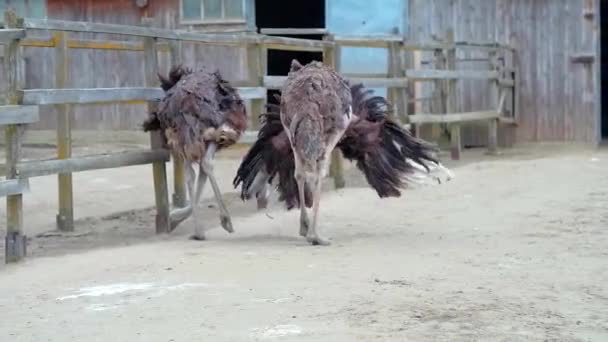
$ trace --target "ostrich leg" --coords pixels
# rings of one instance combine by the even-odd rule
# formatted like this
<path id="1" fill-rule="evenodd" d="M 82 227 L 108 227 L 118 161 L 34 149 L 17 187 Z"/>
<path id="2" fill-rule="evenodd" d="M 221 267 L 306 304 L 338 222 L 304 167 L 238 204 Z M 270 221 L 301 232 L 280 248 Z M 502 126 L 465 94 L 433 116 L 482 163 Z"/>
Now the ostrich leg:
<path id="1" fill-rule="evenodd" d="M 319 234 L 318 219 L 318 214 L 322 189 L 322 183 L 323 177 L 325 177 L 328 171 L 328 162 L 335 147 L 342 136 L 345 130 L 339 130 L 329 137 L 328 144 L 322 159 L 317 162 L 317 169 L 312 182 L 314 187 L 313 192 L 313 221 L 311 227 L 306 235 L 307 241 L 314 245 L 321 245 L 325 246 L 330 245 L 330 241 Z"/>
<path id="2" fill-rule="evenodd" d="M 189 204 L 191 208 L 191 212 L 193 223 L 195 227 L 193 236 L 191 236 L 191 239 L 196 240 L 205 240 L 204 232 L 204 228 L 199 220 L 197 215 L 198 209 L 197 200 L 194 187 L 194 181 L 196 178 L 195 170 L 193 166 L 187 167 L 188 175 L 187 187 L 190 199 Z"/>
<path id="3" fill-rule="evenodd" d="M 219 186 L 214 175 L 213 166 L 213 160 L 214 154 L 217 148 L 215 144 L 210 144 L 207 148 L 207 152 L 205 156 L 201 163 L 201 169 L 207 176 L 211 184 L 218 207 L 219 207 L 221 224 L 224 229 L 225 230 L 230 233 L 233 233 L 234 231 L 230 215 L 223 200 Z"/>
<path id="4" fill-rule="evenodd" d="M 192 213 L 192 201 L 191 199 L 185 207 L 172 210 L 170 214 L 170 231 L 173 231 L 178 225 L 189 217 Z M 185 161 L 185 162 L 181 164 L 185 172 L 188 176 L 187 169 L 191 167 L 189 166 L 189 162 Z M 187 188 L 188 179 L 185 179 L 186 186 Z"/>
<path id="5" fill-rule="evenodd" d="M 304 170 L 302 166 L 303 162 L 297 154 L 294 154 L 295 162 L 295 177 L 297 184 L 299 196 L 300 214 L 300 235 L 306 237 L 310 227 L 310 222 L 306 211 L 305 190 L 306 182 L 306 178 Z"/>
<path id="6" fill-rule="evenodd" d="M 322 186 L 322 175 L 324 172 L 326 162 L 324 160 L 320 160 L 318 165 L 318 169 L 312 180 L 313 189 L 312 194 L 313 198 L 312 219 L 312 224 L 309 229 L 306 236 L 308 242 L 314 245 L 318 245 L 327 246 L 331 244 L 329 240 L 321 236 L 318 232 L 318 214 L 319 210 Z"/>

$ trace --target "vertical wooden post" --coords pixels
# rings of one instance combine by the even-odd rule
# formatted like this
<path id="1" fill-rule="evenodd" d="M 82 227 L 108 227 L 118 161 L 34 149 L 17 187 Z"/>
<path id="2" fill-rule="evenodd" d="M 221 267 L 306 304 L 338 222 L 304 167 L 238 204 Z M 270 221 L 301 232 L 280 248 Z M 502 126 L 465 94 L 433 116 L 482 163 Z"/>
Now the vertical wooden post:
<path id="1" fill-rule="evenodd" d="M 156 233 L 165 233 L 169 232 L 169 206 L 166 167 L 165 162 L 155 162 L 153 165 L 153 174 L 155 198 L 157 212 L 156 219 Z M 146 37 L 144 40 L 144 58 L 145 82 L 147 87 L 158 87 L 158 82 L 157 78 L 158 72 L 157 39 L 153 37 Z M 151 149 L 164 149 L 162 136 L 160 131 L 151 132 Z M 148 110 L 154 110 L 155 106 L 153 102 L 148 102 Z M 144 17 L 143 25 L 150 25 L 150 20 Z"/>
<path id="2" fill-rule="evenodd" d="M 461 155 L 461 128 L 459 123 L 454 123 L 450 125 L 450 132 L 451 158 L 454 160 L 459 160 Z M 449 79 L 447 82 L 446 107 L 446 113 L 448 114 L 457 112 L 457 99 L 456 84 L 457 80 L 453 79 Z M 447 42 L 448 46 L 446 56 L 446 64 L 448 70 L 456 70 L 456 49 L 454 45 L 454 30 L 448 30 L 447 35 Z"/>
<path id="3" fill-rule="evenodd" d="M 173 206 L 180 208 L 186 207 L 187 199 L 185 181 L 185 172 L 183 160 L 172 153 L 173 171 L 174 176 L 173 178 L 174 192 L 172 196 L 172 200 Z M 183 46 L 182 41 L 177 40 L 173 40 L 169 42 L 170 54 L 170 68 L 183 63 Z"/>
<path id="4" fill-rule="evenodd" d="M 447 113 L 447 101 L 446 82 L 441 79 L 437 79 L 433 81 L 434 86 L 434 90 L 432 94 L 431 107 L 431 112 L 438 113 Z M 434 51 L 435 65 L 435 69 L 440 70 L 446 69 L 446 56 L 443 49 L 438 49 Z M 431 136 L 434 141 L 439 141 L 441 137 L 441 129 L 440 125 L 436 124 L 431 124 Z"/>
<path id="5" fill-rule="evenodd" d="M 263 87 L 263 79 L 267 72 L 267 49 L 261 44 L 252 44 L 247 47 L 248 78 L 248 85 L 256 87 Z M 251 99 L 251 130 L 257 130 L 260 126 L 260 115 L 265 111 L 266 99 Z"/>
<path id="6" fill-rule="evenodd" d="M 488 122 L 488 149 L 487 154 L 494 155 L 498 154 L 498 119 L 490 119 Z M 494 80 L 490 80 L 489 85 L 491 94 L 490 95 L 491 101 L 494 107 L 498 110 L 499 86 L 498 79 Z M 497 57 L 497 52 L 493 50 L 489 52 L 489 56 L 490 70 L 497 71 L 499 79 L 501 76 L 499 70 L 498 62 Z"/>
<path id="7" fill-rule="evenodd" d="M 388 59 L 389 65 L 389 77 L 402 77 L 403 75 L 402 46 L 402 42 L 389 42 L 389 48 Z M 406 88 L 389 88 L 388 90 L 389 100 L 392 104 L 398 117 L 402 123 L 406 123 L 408 119 L 407 116 Z"/>
<path id="8" fill-rule="evenodd" d="M 340 151 L 337 148 L 332 153 L 329 172 L 334 181 L 334 185 L 336 189 L 345 188 L 344 167 L 343 158 Z M 341 52 L 340 47 L 336 44 L 334 47 L 325 47 L 323 54 L 323 63 L 332 67 L 338 72 L 340 71 L 340 56 Z M 333 41 L 333 36 L 327 34 L 323 39 L 326 41 Z"/>
<path id="9" fill-rule="evenodd" d="M 21 194 L 7 196 L 7 221 L 5 243 L 5 263 L 11 263 L 16 262 L 24 258 L 26 254 L 26 237 L 23 232 L 23 196 Z M 19 40 L 11 40 L 4 47 L 4 61 L 3 65 L 6 78 L 6 100 L 8 105 L 15 105 L 21 102 L 20 94 L 18 90 L 19 79 L 18 64 L 20 56 L 19 45 Z M 16 167 L 20 157 L 21 141 L 24 125 L 9 125 L 5 128 L 6 148 L 6 179 L 15 179 L 19 176 Z M 11 11 L 7 11 L 4 16 L 4 23 L 7 28 L 16 28 L 18 25 L 18 19 L 15 13 Z"/>
<path id="10" fill-rule="evenodd" d="M 74 231 L 73 185 L 72 174 L 70 173 L 58 174 L 58 195 L 59 209 L 56 218 L 56 226 L 58 230 L 65 231 Z M 65 104 L 54 105 L 57 115 L 57 159 L 64 159 L 70 158 L 72 154 L 71 121 L 70 106 Z M 63 32 L 59 31 L 54 33 L 53 38 L 55 48 L 55 88 L 59 89 L 63 88 L 67 88 L 69 76 L 69 52 L 67 44 L 67 32 Z"/>

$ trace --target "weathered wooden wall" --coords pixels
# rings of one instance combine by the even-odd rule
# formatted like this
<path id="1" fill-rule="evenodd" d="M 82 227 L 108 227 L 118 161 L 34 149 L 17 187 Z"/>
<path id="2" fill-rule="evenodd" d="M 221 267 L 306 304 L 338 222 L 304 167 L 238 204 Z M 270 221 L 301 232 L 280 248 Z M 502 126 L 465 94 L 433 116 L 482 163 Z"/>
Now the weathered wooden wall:
<path id="1" fill-rule="evenodd" d="M 154 26 L 166 28 L 179 28 L 179 1 L 169 0 L 154 0 L 144 9 L 137 8 L 135 1 L 115 0 L 47 0 L 47 18 L 52 19 L 97 22 L 131 25 L 139 25 L 144 17 L 154 17 Z M 142 51 L 124 50 L 116 51 L 108 50 L 70 49 L 71 66 L 68 87 L 124 87 L 144 85 Z M 79 129 L 138 129 L 146 113 L 144 104 L 115 104 L 111 105 L 84 105 L 74 106 L 74 128 Z M 204 65 L 220 69 L 229 80 L 241 80 L 246 78 L 246 65 L 243 57 L 244 49 L 183 43 L 183 64 L 193 67 Z M 52 88 L 54 77 L 53 48 L 25 47 L 27 88 Z M 128 37 L 117 35 L 68 33 L 69 39 L 97 39 L 123 41 L 139 41 L 138 37 Z M 40 129 L 53 129 L 56 124 L 56 118 L 51 107 L 42 109 L 40 122 L 32 127 Z M 160 71 L 164 73 L 169 69 L 168 51 L 159 52 Z M 39 32 L 38 37 L 50 38 L 49 32 Z"/>
<path id="2" fill-rule="evenodd" d="M 409 0 L 409 25 L 408 38 L 417 41 L 428 41 L 436 37 L 443 37 L 447 29 L 454 28 L 456 40 L 492 41 L 497 40 L 502 43 L 515 43 L 518 50 L 521 80 L 520 87 L 519 125 L 515 130 L 517 142 L 534 141 L 576 141 L 596 143 L 598 138 L 597 111 L 599 92 L 594 63 L 573 63 L 570 57 L 582 53 L 595 55 L 595 63 L 600 63 L 597 54 L 599 14 L 589 15 L 597 8 L 598 0 Z M 464 111 L 487 108 L 486 86 L 478 81 L 468 81 L 461 86 L 460 109 Z M 470 126 L 462 132 L 464 144 L 484 144 L 487 136 L 482 130 Z M 458 67 L 465 68 L 475 63 L 468 63 Z"/>

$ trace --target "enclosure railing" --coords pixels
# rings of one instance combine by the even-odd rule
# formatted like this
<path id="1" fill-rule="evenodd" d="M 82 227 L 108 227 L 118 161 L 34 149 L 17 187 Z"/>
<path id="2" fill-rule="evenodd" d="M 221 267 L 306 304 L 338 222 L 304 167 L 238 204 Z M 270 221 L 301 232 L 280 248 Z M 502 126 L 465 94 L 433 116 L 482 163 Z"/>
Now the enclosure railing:
<path id="1" fill-rule="evenodd" d="M 160 132 L 151 133 L 151 149 L 75 157 L 71 153 L 71 123 L 66 106 L 76 104 L 145 101 L 151 111 L 156 100 L 163 95 L 157 80 L 159 50 L 169 51 L 171 64 L 181 63 L 183 42 L 194 42 L 211 45 L 246 47 L 249 78 L 238 89 L 243 98 L 251 101 L 253 130 L 246 133 L 243 140 L 251 143 L 259 126 L 258 115 L 263 112 L 266 100 L 266 90 L 280 88 L 285 77 L 267 76 L 267 58 L 268 49 L 323 52 L 323 62 L 340 70 L 341 48 L 347 46 L 379 47 L 389 49 L 389 70 L 387 75 L 346 75 L 351 81 L 360 82 L 369 87 L 384 87 L 389 89 L 388 95 L 403 123 L 413 123 L 418 132 L 420 124 L 447 123 L 452 125 L 452 132 L 458 132 L 460 123 L 475 120 L 489 120 L 490 150 L 496 149 L 496 133 L 498 121 L 514 122 L 513 110 L 505 116 L 505 92 L 500 93 L 496 110 L 468 113 L 454 113 L 455 80 L 469 78 L 486 79 L 494 83 L 500 89 L 512 89 L 517 83 L 506 76 L 515 70 L 502 67 L 497 62 L 491 71 L 461 71 L 454 68 L 455 49 L 460 48 L 482 48 L 494 53 L 499 50 L 509 50 L 508 46 L 459 43 L 449 40 L 441 43 L 417 44 L 406 42 L 399 36 L 350 36 L 332 35 L 323 30 L 310 29 L 305 33 L 300 29 L 268 29 L 261 32 L 270 34 L 324 34 L 323 40 L 298 39 L 251 33 L 233 34 L 214 34 L 153 28 L 148 18 L 139 26 L 19 18 L 12 12 L 5 12 L 5 29 L 0 30 L 0 44 L 4 45 L 4 69 L 7 76 L 6 105 L 0 108 L 0 125 L 6 125 L 6 180 L 0 183 L 0 196 L 7 196 L 7 217 L 6 262 L 14 262 L 24 257 L 26 240 L 23 231 L 22 193 L 29 189 L 28 177 L 58 174 L 59 188 L 59 212 L 57 216 L 57 229 L 69 231 L 74 229 L 73 217 L 72 172 L 146 164 L 152 164 L 156 207 L 156 233 L 169 231 L 169 203 L 166 170 L 166 162 L 170 160 L 170 153 L 162 145 Z M 145 87 L 99 88 L 66 88 L 69 69 L 67 53 L 69 48 L 77 48 L 142 51 L 144 56 Z M 24 125 L 38 121 L 40 104 L 57 106 L 57 159 L 21 162 L 20 155 Z M 19 89 L 20 82 L 18 69 L 20 46 L 48 47 L 55 49 L 55 89 Z M 412 103 L 406 91 L 411 81 L 434 81 L 440 91 L 441 102 L 445 104 L 443 115 L 415 113 L 408 116 L 408 104 Z M 443 57 L 435 70 L 408 69 L 404 67 L 404 53 L 415 50 L 430 50 Z M 91 40 L 68 40 L 67 32 L 105 33 L 142 37 L 143 43 Z M 186 201 L 183 169 L 174 157 L 174 183 L 173 206 L 183 207 Z M 331 172 L 336 187 L 344 187 L 342 159 L 337 150 L 332 157 Z M 54 32 L 52 40 L 26 40 L 29 30 L 48 30 Z M 454 157 L 459 158 L 460 142 L 452 133 Z"/>

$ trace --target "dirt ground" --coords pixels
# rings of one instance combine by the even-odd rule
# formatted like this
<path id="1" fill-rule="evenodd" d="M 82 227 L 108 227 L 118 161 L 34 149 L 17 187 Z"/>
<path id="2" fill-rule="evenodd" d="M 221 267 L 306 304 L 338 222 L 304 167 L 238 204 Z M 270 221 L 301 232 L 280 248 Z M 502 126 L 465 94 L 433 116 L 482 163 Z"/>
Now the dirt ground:
<path id="1" fill-rule="evenodd" d="M 398 199 L 379 199 L 352 167 L 348 170 L 347 189 L 325 192 L 321 206 L 321 225 L 334 244 L 328 247 L 311 247 L 297 235 L 298 212 L 285 212 L 279 204 L 263 212 L 254 211 L 255 203 L 242 203 L 230 185 L 237 164 L 236 153 L 224 155 L 218 162 L 218 173 L 237 232 L 230 235 L 218 228 L 219 219 L 207 188 L 203 205 L 208 231 L 208 241 L 199 242 L 186 239 L 193 229 L 189 220 L 170 236 L 154 236 L 150 166 L 75 173 L 76 233 L 62 234 L 52 231 L 56 204 L 56 177 L 32 179 L 32 193 L 25 195 L 25 227 L 30 239 L 28 259 L 24 263 L 0 267 L 0 341 L 466 341 L 608 341 L 608 176 L 608 150 L 553 146 L 527 147 L 507 150 L 500 157 L 484 157 L 480 151 L 467 151 L 463 162 L 448 164 L 457 175 L 453 181 L 439 186 L 411 188 Z M 4 221 L 4 207 L 0 208 L 0 220 Z"/>

